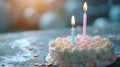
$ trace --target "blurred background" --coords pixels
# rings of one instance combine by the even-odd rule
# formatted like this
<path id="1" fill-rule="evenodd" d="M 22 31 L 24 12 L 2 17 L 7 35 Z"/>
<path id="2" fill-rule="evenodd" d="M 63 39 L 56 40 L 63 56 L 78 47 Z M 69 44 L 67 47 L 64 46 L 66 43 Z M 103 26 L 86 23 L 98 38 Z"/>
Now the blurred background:
<path id="1" fill-rule="evenodd" d="M 88 5 L 88 12 L 87 10 L 88 17 L 87 21 L 88 26 L 90 26 L 104 28 L 104 27 L 113 25 L 113 27 L 115 26 L 119 26 L 120 24 L 120 0 L 4 0 L 0 0 L 0 33 L 13 32 L 19 31 L 34 30 L 44 30 L 51 29 L 66 28 L 71 27 L 70 23 L 72 14 L 73 15 L 75 15 L 76 21 L 76 25 L 78 26 L 82 26 L 83 16 L 83 5 L 85 1 L 87 1 Z"/>

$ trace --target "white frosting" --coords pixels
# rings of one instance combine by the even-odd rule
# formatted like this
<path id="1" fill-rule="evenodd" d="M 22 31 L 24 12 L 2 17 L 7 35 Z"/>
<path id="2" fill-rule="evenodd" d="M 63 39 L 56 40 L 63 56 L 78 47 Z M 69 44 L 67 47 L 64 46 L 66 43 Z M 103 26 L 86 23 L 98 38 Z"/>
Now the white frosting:
<path id="1" fill-rule="evenodd" d="M 94 37 L 88 36 L 87 35 L 85 40 L 80 39 L 82 38 L 82 35 L 77 35 L 75 38 L 75 44 L 73 45 L 70 44 L 71 38 L 70 36 L 69 36 L 65 38 L 59 38 L 61 37 L 54 39 L 56 40 L 52 40 L 49 44 L 49 56 L 52 58 L 49 58 L 51 63 L 59 64 L 60 65 L 64 67 L 91 67 L 89 66 L 94 67 L 103 67 L 112 64 L 116 59 L 116 55 L 112 52 L 114 52 L 113 49 L 114 48 L 112 44 L 109 40 L 110 39 L 104 38 L 102 38 L 102 37 L 98 35 Z"/>

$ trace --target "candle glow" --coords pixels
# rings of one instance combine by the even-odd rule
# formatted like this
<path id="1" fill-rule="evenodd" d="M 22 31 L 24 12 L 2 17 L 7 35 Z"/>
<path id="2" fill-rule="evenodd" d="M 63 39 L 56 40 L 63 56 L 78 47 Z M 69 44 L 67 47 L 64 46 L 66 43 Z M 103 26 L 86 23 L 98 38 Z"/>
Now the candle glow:
<path id="1" fill-rule="evenodd" d="M 87 10 L 87 3 L 85 2 L 83 6 L 83 9 L 85 13 Z"/>
<path id="2" fill-rule="evenodd" d="M 71 23 L 72 26 L 75 26 L 75 18 L 76 17 L 72 16 Z"/>

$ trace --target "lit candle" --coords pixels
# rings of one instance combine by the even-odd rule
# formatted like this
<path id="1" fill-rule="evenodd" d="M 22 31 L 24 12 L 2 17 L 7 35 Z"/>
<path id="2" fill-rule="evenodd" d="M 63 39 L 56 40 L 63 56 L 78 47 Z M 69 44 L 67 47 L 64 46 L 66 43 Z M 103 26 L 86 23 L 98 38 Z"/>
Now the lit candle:
<path id="1" fill-rule="evenodd" d="M 83 38 L 84 40 L 86 36 L 86 32 L 87 20 L 87 13 L 86 15 L 87 9 L 87 3 L 85 2 L 83 6 L 84 13 L 83 18 Z"/>
<path id="2" fill-rule="evenodd" d="M 71 23 L 72 26 L 71 31 L 71 44 L 73 45 L 75 42 L 75 27 L 74 29 L 75 23 L 75 18 L 76 17 L 72 16 Z"/>

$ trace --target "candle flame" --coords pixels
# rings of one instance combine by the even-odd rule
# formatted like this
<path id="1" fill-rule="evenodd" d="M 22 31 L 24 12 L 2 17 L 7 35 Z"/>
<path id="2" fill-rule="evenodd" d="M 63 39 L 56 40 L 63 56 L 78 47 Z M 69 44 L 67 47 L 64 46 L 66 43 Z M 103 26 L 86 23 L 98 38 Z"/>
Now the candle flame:
<path id="1" fill-rule="evenodd" d="M 76 25 L 75 24 L 75 18 L 76 17 L 72 16 L 71 23 L 72 26 Z"/>
<path id="2" fill-rule="evenodd" d="M 87 3 L 85 2 L 83 6 L 83 9 L 85 13 L 87 10 Z"/>

